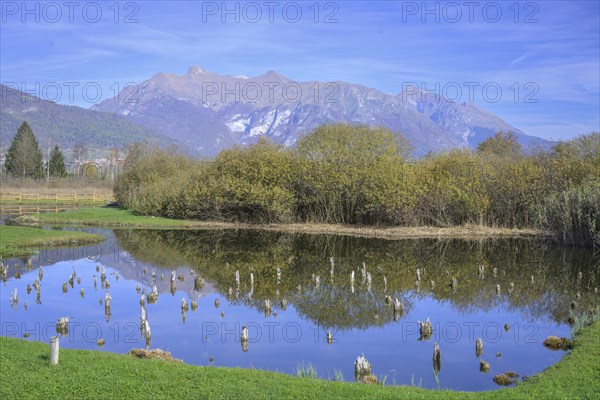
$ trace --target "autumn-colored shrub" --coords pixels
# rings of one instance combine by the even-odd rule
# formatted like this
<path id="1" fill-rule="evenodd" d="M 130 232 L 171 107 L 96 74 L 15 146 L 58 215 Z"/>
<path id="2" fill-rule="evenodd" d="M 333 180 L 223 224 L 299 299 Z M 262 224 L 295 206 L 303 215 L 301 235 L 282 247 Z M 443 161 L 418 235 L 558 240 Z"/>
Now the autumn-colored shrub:
<path id="1" fill-rule="evenodd" d="M 411 147 L 405 138 L 386 129 L 347 124 L 323 125 L 299 140 L 295 148 L 287 148 L 262 139 L 254 145 L 223 150 L 213 161 L 199 161 L 165 151 L 134 145 L 126 161 L 125 168 L 114 188 L 116 198 L 124 206 L 142 214 L 181 218 L 271 223 L 308 222 L 324 223 L 451 226 L 473 224 L 507 227 L 534 227 L 554 231 L 561 240 L 568 244 L 592 246 L 600 231 L 600 133 L 595 133 L 557 144 L 551 150 L 525 154 L 512 134 L 499 134 L 486 140 L 476 151 L 460 150 L 426 156 L 418 160 L 410 159 Z"/>

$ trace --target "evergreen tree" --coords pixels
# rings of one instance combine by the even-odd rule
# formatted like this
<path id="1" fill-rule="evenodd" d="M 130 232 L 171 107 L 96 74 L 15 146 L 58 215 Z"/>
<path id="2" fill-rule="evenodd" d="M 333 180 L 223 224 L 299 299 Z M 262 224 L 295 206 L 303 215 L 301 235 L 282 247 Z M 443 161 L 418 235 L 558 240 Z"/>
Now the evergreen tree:
<path id="1" fill-rule="evenodd" d="M 7 172 L 16 177 L 20 176 L 23 178 L 28 177 L 37 178 L 42 175 L 42 155 L 36 138 L 33 131 L 25 120 L 18 129 L 16 134 L 8 150 L 5 163 Z"/>
<path id="2" fill-rule="evenodd" d="M 65 163 L 64 156 L 57 144 L 53 149 L 50 154 L 49 169 L 49 174 L 54 177 L 64 177 L 67 173 Z"/>

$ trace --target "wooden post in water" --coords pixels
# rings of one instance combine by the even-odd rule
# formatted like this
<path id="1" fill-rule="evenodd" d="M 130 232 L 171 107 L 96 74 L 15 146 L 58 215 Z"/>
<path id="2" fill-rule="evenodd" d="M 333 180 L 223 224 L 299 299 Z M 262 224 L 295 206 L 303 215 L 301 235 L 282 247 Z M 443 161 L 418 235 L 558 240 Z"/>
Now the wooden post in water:
<path id="1" fill-rule="evenodd" d="M 59 337 L 57 336 L 52 336 L 50 340 L 50 364 L 53 365 L 58 365 L 59 359 Z"/>

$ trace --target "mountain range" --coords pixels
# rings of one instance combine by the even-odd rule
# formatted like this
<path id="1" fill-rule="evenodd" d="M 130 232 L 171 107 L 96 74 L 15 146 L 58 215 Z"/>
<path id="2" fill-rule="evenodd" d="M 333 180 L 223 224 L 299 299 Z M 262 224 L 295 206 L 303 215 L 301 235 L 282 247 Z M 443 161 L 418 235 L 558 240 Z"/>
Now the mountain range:
<path id="1" fill-rule="evenodd" d="M 421 91 L 407 91 L 394 95 L 356 84 L 344 82 L 293 81 L 273 71 L 254 77 L 219 75 L 193 65 L 184 75 L 160 73 L 136 85 L 129 86 L 117 95 L 87 109 L 55 103 L 0 85 L 0 144 L 6 148 L 22 121 L 28 120 L 43 147 L 47 140 L 69 150 L 79 141 L 89 149 L 108 150 L 115 147 L 122 149 L 130 142 L 147 141 L 162 147 L 173 145 L 192 155 L 212 157 L 228 146 L 253 144 L 262 136 L 287 146 L 293 146 L 302 135 L 325 123 L 344 122 L 386 127 L 410 140 L 417 156 L 461 147 L 474 148 L 482 141 L 500 131 L 512 131 L 525 147 L 548 147 L 549 141 L 527 135 L 499 117 L 469 103 L 458 103 Z"/>
<path id="2" fill-rule="evenodd" d="M 235 144 L 244 145 L 254 143 L 263 135 L 279 143 L 291 146 L 303 135 L 324 123 L 343 122 L 383 126 L 403 135 L 413 143 L 416 155 L 422 155 L 430 151 L 440 151 L 460 147 L 473 148 L 488 137 L 500 131 L 512 131 L 525 147 L 549 145 L 545 140 L 527 135 L 500 118 L 470 103 L 458 103 L 421 91 L 407 91 L 393 95 L 360 85 L 340 81 L 332 82 L 295 82 L 273 71 L 253 77 L 223 75 L 215 74 L 197 66 L 191 66 L 185 75 L 159 73 L 136 86 L 127 88 L 113 98 L 105 100 L 92 108 L 99 111 L 114 113 L 183 144 L 194 153 L 212 156 L 222 149 Z"/>

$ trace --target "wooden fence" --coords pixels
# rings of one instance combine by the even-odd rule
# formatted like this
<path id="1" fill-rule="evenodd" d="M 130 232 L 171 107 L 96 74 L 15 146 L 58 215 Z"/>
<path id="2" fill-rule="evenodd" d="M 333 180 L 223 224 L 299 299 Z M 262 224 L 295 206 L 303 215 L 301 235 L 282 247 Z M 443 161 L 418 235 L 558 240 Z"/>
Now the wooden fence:
<path id="1" fill-rule="evenodd" d="M 89 193 L 32 193 L 10 192 L 0 192 L 0 214 L 22 215 L 43 212 L 58 212 L 88 206 L 104 204 L 115 200 L 112 195 Z"/>

